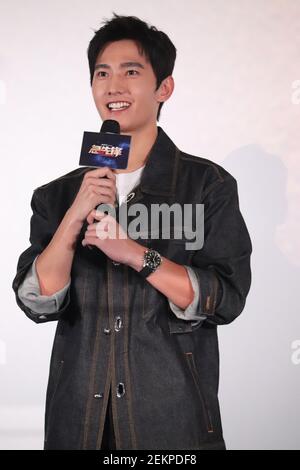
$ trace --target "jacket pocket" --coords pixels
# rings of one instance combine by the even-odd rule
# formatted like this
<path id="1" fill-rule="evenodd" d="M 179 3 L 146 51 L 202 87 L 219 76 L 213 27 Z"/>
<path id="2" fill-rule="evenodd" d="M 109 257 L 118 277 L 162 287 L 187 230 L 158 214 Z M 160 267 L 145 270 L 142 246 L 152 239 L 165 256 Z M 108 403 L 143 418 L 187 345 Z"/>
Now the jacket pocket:
<path id="1" fill-rule="evenodd" d="M 55 376 L 53 386 L 53 390 L 50 396 L 49 397 L 49 407 L 47 411 L 46 425 L 45 434 L 45 442 L 47 442 L 49 433 L 51 416 L 52 415 L 52 411 L 54 400 L 56 393 L 60 380 L 61 377 L 64 364 L 64 360 L 60 360 L 58 366 Z"/>
<path id="2" fill-rule="evenodd" d="M 200 379 L 198 373 L 195 363 L 193 353 L 191 352 L 187 352 L 186 351 L 185 356 L 186 359 L 196 387 L 202 406 L 205 419 L 206 428 L 208 433 L 213 433 L 214 431 L 211 418 L 210 412 L 207 406 L 201 387 Z"/>

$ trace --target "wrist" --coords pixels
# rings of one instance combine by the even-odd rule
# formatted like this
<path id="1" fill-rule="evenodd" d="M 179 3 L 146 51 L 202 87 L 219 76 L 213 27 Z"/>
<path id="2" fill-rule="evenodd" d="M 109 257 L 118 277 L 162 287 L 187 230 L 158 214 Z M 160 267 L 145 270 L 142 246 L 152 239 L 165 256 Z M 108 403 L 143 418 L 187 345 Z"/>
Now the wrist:
<path id="1" fill-rule="evenodd" d="M 60 226 L 59 235 L 62 241 L 66 247 L 72 250 L 75 249 L 75 246 L 78 236 L 80 233 L 83 223 L 73 218 L 72 214 L 68 210 L 65 215 Z"/>
<path id="2" fill-rule="evenodd" d="M 137 271 L 140 271 L 143 267 L 143 255 L 147 248 L 134 241 L 129 239 L 130 244 L 131 248 L 129 252 L 130 252 L 130 255 L 127 263 L 126 264 L 133 269 Z"/>

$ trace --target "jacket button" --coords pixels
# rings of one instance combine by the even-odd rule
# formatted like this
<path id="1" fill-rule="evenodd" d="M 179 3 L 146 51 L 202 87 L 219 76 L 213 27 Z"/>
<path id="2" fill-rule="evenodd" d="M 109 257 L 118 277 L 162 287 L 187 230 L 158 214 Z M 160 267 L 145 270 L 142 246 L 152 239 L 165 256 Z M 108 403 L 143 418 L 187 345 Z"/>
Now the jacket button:
<path id="1" fill-rule="evenodd" d="M 124 396 L 125 392 L 125 387 L 123 383 L 119 383 L 117 387 L 117 397 L 119 398 L 123 396 Z"/>
<path id="2" fill-rule="evenodd" d="M 134 192 L 130 192 L 132 193 L 128 194 L 124 202 L 127 203 L 133 199 L 135 197 L 135 193 Z"/>
<path id="3" fill-rule="evenodd" d="M 103 334 L 109 335 L 111 331 L 109 328 L 104 328 L 103 332 L 105 333 Z"/>
<path id="4" fill-rule="evenodd" d="M 122 320 L 120 316 L 117 316 L 115 320 L 114 328 L 116 332 L 120 331 L 120 330 L 122 326 Z"/>
<path id="5" fill-rule="evenodd" d="M 115 266 L 117 266 L 121 264 L 118 262 L 112 261 L 112 264 Z"/>
<path id="6" fill-rule="evenodd" d="M 103 398 L 103 393 L 96 393 L 98 394 L 94 394 L 94 398 L 96 399 Z"/>
<path id="7" fill-rule="evenodd" d="M 45 320 L 48 318 L 44 315 L 40 315 L 39 318 L 41 320 Z"/>

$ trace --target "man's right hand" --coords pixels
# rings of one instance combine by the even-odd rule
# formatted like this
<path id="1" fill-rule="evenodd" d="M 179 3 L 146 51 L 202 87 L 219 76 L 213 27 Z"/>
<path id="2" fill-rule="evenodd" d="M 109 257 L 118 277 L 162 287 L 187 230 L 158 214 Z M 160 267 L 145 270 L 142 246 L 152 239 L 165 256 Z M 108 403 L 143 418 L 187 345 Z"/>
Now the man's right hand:
<path id="1" fill-rule="evenodd" d="M 116 198 L 116 177 L 113 171 L 108 166 L 89 171 L 85 174 L 80 188 L 74 201 L 68 210 L 68 214 L 73 221 L 83 223 L 90 212 L 99 204 L 110 204 L 114 205 Z"/>

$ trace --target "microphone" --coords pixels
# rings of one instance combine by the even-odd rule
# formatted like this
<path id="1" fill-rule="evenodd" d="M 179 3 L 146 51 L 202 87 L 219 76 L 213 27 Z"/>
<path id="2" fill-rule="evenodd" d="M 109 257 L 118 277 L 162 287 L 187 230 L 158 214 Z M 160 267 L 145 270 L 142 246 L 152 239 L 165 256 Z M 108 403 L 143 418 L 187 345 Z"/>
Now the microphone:
<path id="1" fill-rule="evenodd" d="M 84 131 L 79 164 L 90 167 L 101 167 L 106 166 L 112 169 L 122 169 L 127 168 L 131 140 L 131 136 L 120 134 L 120 125 L 118 121 L 110 119 L 103 121 L 103 122 L 99 133 Z M 88 224 L 86 220 L 82 228 L 82 234 L 86 231 Z M 93 246 L 85 245 L 92 251 Z"/>
<path id="2" fill-rule="evenodd" d="M 115 169 L 123 169 L 127 168 L 130 148 L 131 136 L 120 134 L 120 125 L 118 121 L 108 119 L 104 121 L 99 133 L 91 132 L 84 132 L 83 137 L 79 165 L 82 165 L 90 167 L 101 167 L 106 166 Z"/>
<path id="3" fill-rule="evenodd" d="M 118 121 L 110 119 L 103 121 L 100 131 L 100 133 L 119 134 L 120 134 L 120 126 Z"/>

